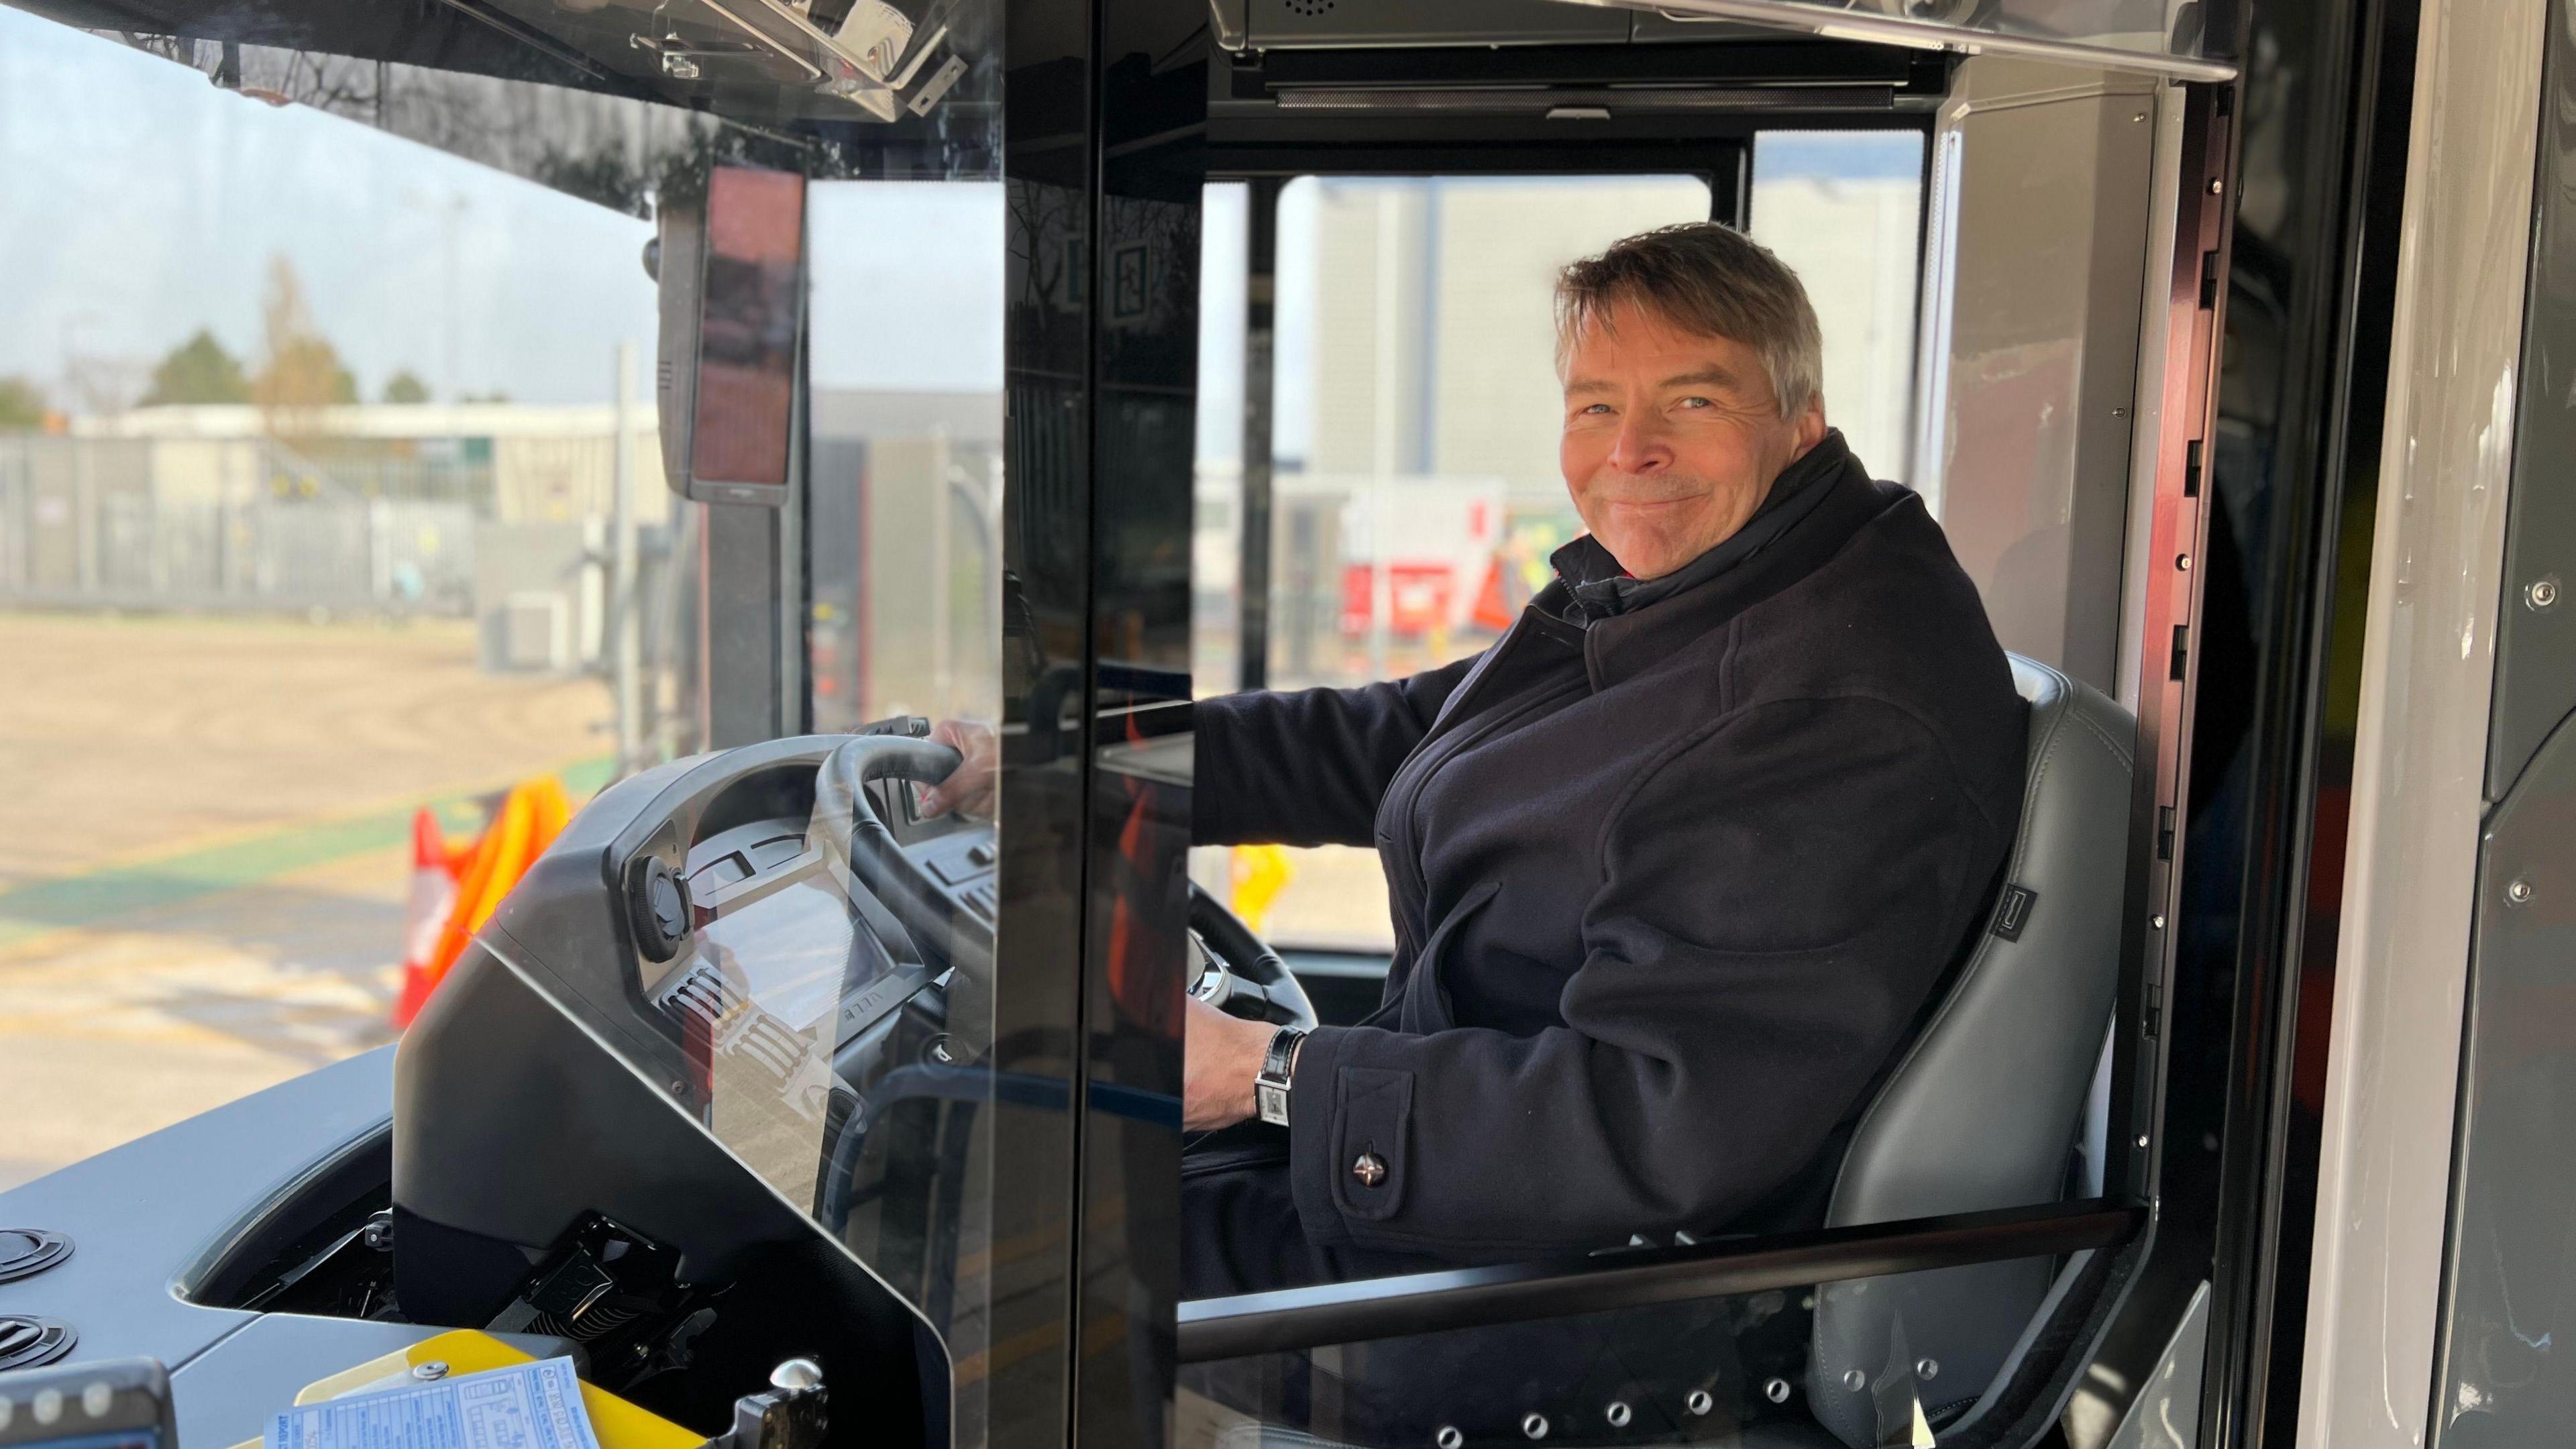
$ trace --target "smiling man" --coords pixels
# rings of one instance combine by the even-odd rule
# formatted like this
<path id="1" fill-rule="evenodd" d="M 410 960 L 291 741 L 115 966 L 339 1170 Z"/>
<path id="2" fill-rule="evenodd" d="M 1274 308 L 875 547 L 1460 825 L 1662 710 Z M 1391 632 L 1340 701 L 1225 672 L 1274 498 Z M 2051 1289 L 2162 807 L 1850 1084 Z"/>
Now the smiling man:
<path id="1" fill-rule="evenodd" d="M 1184 1115 L 1191 1130 L 1252 1120 L 1265 1058 L 1288 1069 L 1284 1123 L 1209 1138 L 1184 1167 L 1185 1287 L 1192 1296 L 1619 1244 L 1632 1235 L 1777 1229 L 1819 1224 L 1850 1125 L 1983 918 L 2019 819 L 2026 714 L 1975 591 L 1917 497 L 1872 479 L 1825 420 L 1818 325 L 1798 278 L 1769 252 L 1724 225 L 1690 224 L 1638 235 L 1565 269 L 1558 284 L 1563 476 L 1588 532 L 1555 555 L 1558 578 L 1492 648 L 1449 667 L 1357 689 L 1245 694 L 1199 704 L 1194 835 L 1205 843 L 1374 844 L 1388 874 L 1398 944 L 1380 1010 L 1363 1024 L 1297 1035 L 1190 1004 Z"/>

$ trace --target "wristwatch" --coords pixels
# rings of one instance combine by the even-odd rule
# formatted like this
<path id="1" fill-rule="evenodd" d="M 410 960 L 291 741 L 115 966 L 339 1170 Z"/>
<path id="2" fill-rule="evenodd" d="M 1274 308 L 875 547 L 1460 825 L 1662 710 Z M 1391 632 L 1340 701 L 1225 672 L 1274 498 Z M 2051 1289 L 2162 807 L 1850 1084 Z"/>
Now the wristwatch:
<path id="1" fill-rule="evenodd" d="M 1282 1027 L 1272 1036 L 1255 1082 L 1257 1114 L 1263 1122 L 1281 1126 L 1288 1126 L 1292 1070 L 1298 1045 L 1307 1033 L 1295 1027 Z"/>

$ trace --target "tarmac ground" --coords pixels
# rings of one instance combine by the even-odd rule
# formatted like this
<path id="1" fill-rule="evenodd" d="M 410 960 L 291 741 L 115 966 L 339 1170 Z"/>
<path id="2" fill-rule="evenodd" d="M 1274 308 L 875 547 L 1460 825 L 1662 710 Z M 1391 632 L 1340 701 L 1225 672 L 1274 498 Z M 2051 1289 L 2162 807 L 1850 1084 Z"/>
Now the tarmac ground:
<path id="1" fill-rule="evenodd" d="M 400 624 L 0 613 L 0 648 L 11 682 L 0 694 L 0 1099 L 14 1105 L 0 1144 L 0 1190 L 391 1038 L 385 1015 L 399 980 L 413 810 L 431 804 L 452 839 L 469 839 L 482 821 L 479 799 L 533 773 L 559 772 L 578 799 L 603 780 L 609 696 L 594 680 L 489 675 L 475 668 L 471 625 L 447 619 Z"/>

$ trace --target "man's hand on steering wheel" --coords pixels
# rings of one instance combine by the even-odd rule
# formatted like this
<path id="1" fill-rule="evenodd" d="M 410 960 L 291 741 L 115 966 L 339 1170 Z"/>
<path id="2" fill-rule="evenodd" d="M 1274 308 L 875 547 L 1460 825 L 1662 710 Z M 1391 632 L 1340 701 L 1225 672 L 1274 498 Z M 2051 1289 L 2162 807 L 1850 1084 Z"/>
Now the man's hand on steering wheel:
<path id="1" fill-rule="evenodd" d="M 1279 1028 L 1271 1023 L 1237 1017 L 1210 1006 L 1193 996 L 1186 1000 L 1183 1124 L 1184 1131 L 1210 1131 L 1252 1118 L 1256 1109 L 1254 1084 L 1270 1041 Z"/>
<path id="2" fill-rule="evenodd" d="M 956 772 L 924 792 L 919 808 L 921 818 L 932 818 L 954 811 L 967 818 L 987 822 L 993 818 L 998 774 L 998 738 L 991 726 L 970 721 L 951 719 L 934 723 L 928 739 L 956 749 L 963 759 Z"/>

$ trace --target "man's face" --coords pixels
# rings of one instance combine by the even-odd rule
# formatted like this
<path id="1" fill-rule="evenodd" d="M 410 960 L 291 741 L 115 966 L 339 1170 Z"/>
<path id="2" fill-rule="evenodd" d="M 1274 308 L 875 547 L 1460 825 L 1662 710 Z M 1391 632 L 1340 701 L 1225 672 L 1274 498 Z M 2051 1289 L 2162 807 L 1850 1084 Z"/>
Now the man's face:
<path id="1" fill-rule="evenodd" d="M 1578 334 L 1566 358 L 1561 466 L 1576 509 L 1593 535 L 1631 575 L 1645 580 L 1673 572 L 1732 535 L 1757 511 L 1779 473 L 1823 438 L 1826 427 L 1820 400 L 1813 400 L 1794 417 L 1781 418 L 1759 357 L 1752 348 L 1728 338 L 1689 334 L 1635 305 L 1622 305 L 1607 320 Z"/>

